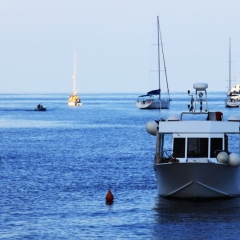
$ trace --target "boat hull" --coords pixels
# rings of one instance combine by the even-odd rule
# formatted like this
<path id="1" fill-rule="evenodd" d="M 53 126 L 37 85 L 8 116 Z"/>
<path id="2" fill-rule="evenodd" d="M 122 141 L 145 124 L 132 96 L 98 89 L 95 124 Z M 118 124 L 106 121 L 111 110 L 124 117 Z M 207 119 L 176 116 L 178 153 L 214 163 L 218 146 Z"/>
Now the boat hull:
<path id="1" fill-rule="evenodd" d="M 35 111 L 46 111 L 46 108 L 36 108 Z"/>
<path id="2" fill-rule="evenodd" d="M 136 102 L 136 106 L 140 109 L 169 109 L 170 107 L 170 102 L 167 98 L 167 100 L 143 100 L 143 101 L 141 100 Z"/>
<path id="3" fill-rule="evenodd" d="M 154 165 L 155 174 L 157 182 L 157 187 L 158 195 L 163 197 L 174 198 L 223 198 L 239 196 L 240 194 L 240 167 L 232 167 L 227 164 L 213 163 L 199 163 L 187 162 L 185 163 L 166 163 Z"/>
<path id="4" fill-rule="evenodd" d="M 225 107 L 232 108 L 239 108 L 240 104 L 240 102 L 238 101 L 234 102 L 226 101 L 225 103 Z"/>
<path id="5" fill-rule="evenodd" d="M 68 105 L 71 106 L 82 106 L 82 105 L 81 101 L 80 103 L 72 102 L 68 102 Z"/>

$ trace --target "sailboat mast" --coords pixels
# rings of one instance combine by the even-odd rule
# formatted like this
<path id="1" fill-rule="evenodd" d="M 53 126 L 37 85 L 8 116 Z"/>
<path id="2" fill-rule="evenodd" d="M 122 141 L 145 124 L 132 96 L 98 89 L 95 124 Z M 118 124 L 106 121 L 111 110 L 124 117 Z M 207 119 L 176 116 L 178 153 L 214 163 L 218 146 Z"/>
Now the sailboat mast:
<path id="1" fill-rule="evenodd" d="M 73 82 L 73 91 L 75 94 L 76 88 L 76 50 L 74 53 L 74 67 Z"/>
<path id="2" fill-rule="evenodd" d="M 229 87 L 228 92 L 232 91 L 231 90 L 231 38 L 229 38 Z"/>
<path id="3" fill-rule="evenodd" d="M 157 16 L 157 26 L 158 40 L 158 73 L 159 87 L 159 99 L 161 102 L 161 92 L 160 77 L 160 56 L 159 37 L 160 37 L 159 34 L 160 30 L 159 21 L 159 16 Z"/>

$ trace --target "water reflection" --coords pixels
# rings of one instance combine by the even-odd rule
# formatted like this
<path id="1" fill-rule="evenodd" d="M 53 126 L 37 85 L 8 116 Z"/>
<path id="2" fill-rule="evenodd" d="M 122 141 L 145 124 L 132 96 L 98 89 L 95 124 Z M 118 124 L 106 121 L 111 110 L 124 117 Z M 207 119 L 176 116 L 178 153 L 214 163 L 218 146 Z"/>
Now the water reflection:
<path id="1" fill-rule="evenodd" d="M 154 223 L 153 235 L 156 239 L 161 236 L 160 240 L 166 238 L 164 237 L 183 239 L 201 239 L 205 238 L 210 239 L 221 239 L 219 238 L 235 239 L 239 238 L 240 230 L 239 231 L 240 213 L 240 198 L 218 199 L 188 200 L 168 199 L 158 197 L 155 199 L 154 214 Z"/>

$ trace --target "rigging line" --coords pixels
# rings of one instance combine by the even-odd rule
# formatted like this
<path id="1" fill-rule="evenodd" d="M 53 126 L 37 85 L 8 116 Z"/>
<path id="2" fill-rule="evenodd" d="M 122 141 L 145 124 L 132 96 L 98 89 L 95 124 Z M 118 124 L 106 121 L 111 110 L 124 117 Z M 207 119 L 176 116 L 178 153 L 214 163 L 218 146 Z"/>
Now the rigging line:
<path id="1" fill-rule="evenodd" d="M 170 100 L 169 86 L 168 85 L 167 74 L 165 60 L 163 48 L 162 38 L 161 34 L 160 25 L 159 23 L 159 31 L 161 43 L 162 54 L 163 58 L 164 66 L 165 75 L 167 88 L 169 98 Z"/>

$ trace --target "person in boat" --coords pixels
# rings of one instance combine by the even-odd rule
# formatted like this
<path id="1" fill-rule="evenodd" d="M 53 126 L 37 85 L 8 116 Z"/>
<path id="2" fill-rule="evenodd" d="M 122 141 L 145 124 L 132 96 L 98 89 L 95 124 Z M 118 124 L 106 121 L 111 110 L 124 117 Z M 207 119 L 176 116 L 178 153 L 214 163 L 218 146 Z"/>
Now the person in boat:
<path id="1" fill-rule="evenodd" d="M 40 109 L 44 107 L 40 104 L 38 104 L 37 108 Z"/>

